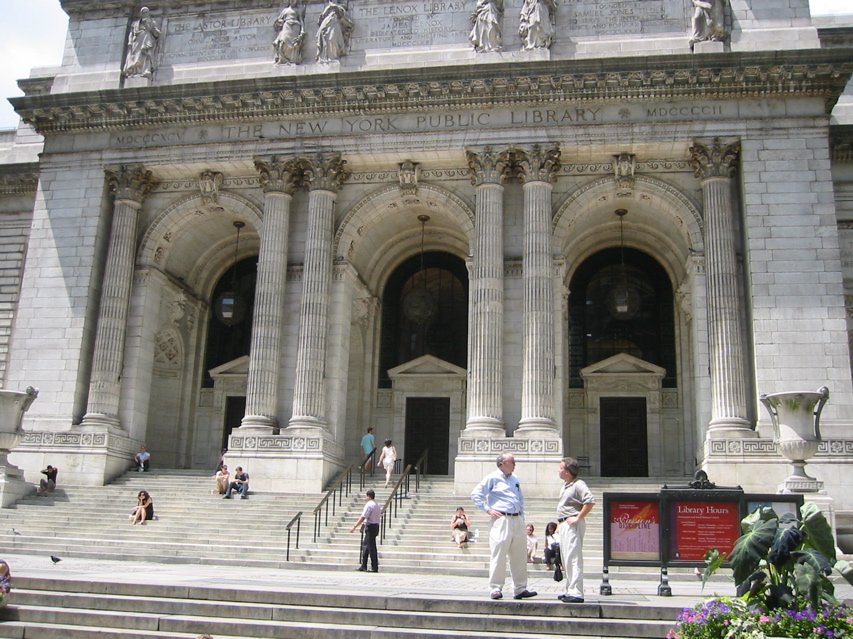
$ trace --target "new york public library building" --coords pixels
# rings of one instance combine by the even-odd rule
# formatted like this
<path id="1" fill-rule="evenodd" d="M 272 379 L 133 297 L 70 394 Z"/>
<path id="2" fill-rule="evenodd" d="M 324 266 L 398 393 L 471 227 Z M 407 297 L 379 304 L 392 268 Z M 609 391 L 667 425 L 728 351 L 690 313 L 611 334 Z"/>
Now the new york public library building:
<path id="1" fill-rule="evenodd" d="M 575 455 L 587 477 L 687 477 L 700 467 L 717 483 L 772 493 L 790 473 L 759 395 L 830 388 L 820 421 L 822 443 L 806 469 L 823 484 L 823 502 L 840 516 L 853 511 L 853 394 L 846 295 L 853 279 L 853 98 L 844 91 L 853 71 L 853 30 L 838 20 L 812 20 L 806 0 L 451 0 L 233 0 L 183 1 L 60 0 L 71 21 L 61 67 L 35 69 L 13 103 L 23 123 L 0 137 L 1 362 L 4 388 L 41 390 L 24 419 L 25 439 L 10 457 L 32 481 L 47 462 L 60 466 L 65 483 L 101 485 L 125 471 L 144 442 L 156 467 L 213 468 L 220 447 L 227 446 L 229 464 L 249 470 L 255 491 L 318 491 L 345 466 L 361 459 L 359 443 L 368 426 L 393 441 L 408 464 L 429 448 L 429 472 L 454 476 L 458 493 L 465 496 L 503 450 L 515 452 L 527 495 L 556 495 L 558 458 Z"/>

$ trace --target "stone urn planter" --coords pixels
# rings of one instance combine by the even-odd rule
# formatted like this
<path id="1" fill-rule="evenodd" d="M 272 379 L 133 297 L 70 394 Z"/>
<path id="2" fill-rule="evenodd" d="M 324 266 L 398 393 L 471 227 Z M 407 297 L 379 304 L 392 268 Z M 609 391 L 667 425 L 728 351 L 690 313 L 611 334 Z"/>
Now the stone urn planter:
<path id="1" fill-rule="evenodd" d="M 819 427 L 820 414 L 829 397 L 829 388 L 823 387 L 816 391 L 786 392 L 760 395 L 760 400 L 770 414 L 774 429 L 774 440 L 781 455 L 790 460 L 793 467 L 793 473 L 779 486 L 780 492 L 817 492 L 823 489 L 823 483 L 805 473 L 806 462 L 817 452 L 821 439 Z"/>
<path id="2" fill-rule="evenodd" d="M 11 450 L 20 443 L 23 436 L 23 431 L 21 427 L 23 416 L 38 395 L 38 390 L 29 386 L 25 392 L 0 389 L 0 467 L 4 467 L 9 464 L 7 457 Z"/>
<path id="3" fill-rule="evenodd" d="M 29 386 L 25 392 L 0 389 L 0 507 L 6 507 L 16 502 L 30 490 L 28 484 L 24 481 L 21 469 L 8 461 L 8 456 L 12 449 L 20 443 L 23 436 L 23 431 L 21 427 L 23 416 L 38 395 L 38 390 Z"/>

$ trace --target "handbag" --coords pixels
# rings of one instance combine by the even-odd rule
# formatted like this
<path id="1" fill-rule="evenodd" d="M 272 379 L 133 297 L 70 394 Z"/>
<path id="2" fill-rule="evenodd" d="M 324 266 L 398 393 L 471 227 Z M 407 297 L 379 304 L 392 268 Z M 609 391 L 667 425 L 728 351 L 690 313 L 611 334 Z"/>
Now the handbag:
<path id="1" fill-rule="evenodd" d="M 561 564 L 557 562 L 554 573 L 553 578 L 556 582 L 562 581 L 564 577 Z"/>

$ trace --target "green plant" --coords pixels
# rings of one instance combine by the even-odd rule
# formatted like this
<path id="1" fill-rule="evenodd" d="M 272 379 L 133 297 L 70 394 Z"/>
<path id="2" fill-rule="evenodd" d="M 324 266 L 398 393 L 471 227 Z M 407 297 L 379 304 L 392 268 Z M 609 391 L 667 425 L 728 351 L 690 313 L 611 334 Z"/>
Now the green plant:
<path id="1" fill-rule="evenodd" d="M 838 604 L 834 596 L 834 585 L 829 578 L 835 568 L 849 583 L 853 584 L 853 568 L 847 561 L 837 561 L 832 531 L 824 516 L 814 504 L 806 503 L 800 510 L 800 519 L 790 513 L 779 517 L 771 507 L 761 507 L 741 521 L 742 536 L 737 539 L 729 559 L 737 589 L 737 598 L 711 598 L 693 608 L 684 609 L 676 621 L 676 626 L 668 635 L 668 639 L 763 639 L 771 636 L 853 638 L 853 609 Z M 705 555 L 706 568 L 702 576 L 703 588 L 709 577 L 719 569 L 728 557 L 713 547 Z"/>
<path id="2" fill-rule="evenodd" d="M 823 603 L 835 604 L 834 586 L 829 577 L 834 569 L 853 585 L 853 567 L 846 561 L 836 559 L 834 538 L 827 520 L 815 504 L 806 502 L 800 510 L 800 519 L 789 513 L 780 518 L 771 507 L 761 507 L 741 521 L 742 536 L 737 540 L 729 558 L 738 595 L 748 605 L 759 605 L 762 609 L 770 611 L 780 608 L 802 610 L 806 603 L 817 609 Z M 704 586 L 708 579 L 725 561 L 726 555 L 713 547 L 705 555 L 706 568 L 702 576 Z"/>

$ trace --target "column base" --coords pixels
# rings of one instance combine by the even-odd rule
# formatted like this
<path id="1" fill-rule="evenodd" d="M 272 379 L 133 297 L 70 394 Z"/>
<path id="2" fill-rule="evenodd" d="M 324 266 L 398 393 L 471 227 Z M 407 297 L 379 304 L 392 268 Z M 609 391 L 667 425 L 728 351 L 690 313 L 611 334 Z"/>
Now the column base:
<path id="1" fill-rule="evenodd" d="M 101 429 L 117 429 L 121 430 L 120 422 L 118 418 L 104 414 L 96 413 L 87 413 L 80 424 L 82 428 L 93 427 Z"/>
<path id="2" fill-rule="evenodd" d="M 41 477 L 40 470 L 51 464 L 59 469 L 59 484 L 94 486 L 102 486 L 109 483 L 133 466 L 132 457 L 139 449 L 141 442 L 132 438 L 116 426 L 82 425 L 61 431 L 25 431 L 24 441 L 11 453 L 15 462 L 23 468 L 26 476 L 34 479 L 36 484 Z M 157 459 L 151 459 L 156 468 Z"/>
<path id="3" fill-rule="evenodd" d="M 286 430 L 297 429 L 305 429 L 316 430 L 324 432 L 327 431 L 328 424 L 325 419 L 308 416 L 295 416 L 290 419 Z"/>
<path id="4" fill-rule="evenodd" d="M 227 458 L 230 469 L 240 466 L 250 474 L 250 491 L 255 492 L 288 492 L 321 493 L 333 477 L 345 467 L 343 447 L 329 438 L 328 432 L 317 427 L 286 429 L 277 435 L 267 433 L 260 429 L 245 429 L 241 427 L 230 435 Z"/>
<path id="5" fill-rule="evenodd" d="M 708 429 L 706 437 L 715 439 L 726 438 L 758 438 L 758 434 L 747 420 L 732 417 L 713 420 L 709 423 Z"/>
<path id="6" fill-rule="evenodd" d="M 462 437 L 502 437 L 506 436 L 506 428 L 503 421 L 495 418 L 485 417 L 473 417 L 468 419 L 465 428 L 460 435 Z"/>
<path id="7" fill-rule="evenodd" d="M 276 419 L 261 415 L 245 415 L 241 421 L 240 429 L 257 429 L 272 433 L 273 431 L 278 429 L 278 421 Z"/>
<path id="8" fill-rule="evenodd" d="M 517 463 L 516 472 L 522 483 L 522 489 L 526 497 L 550 497 L 556 495 L 562 482 L 557 475 L 559 462 L 563 456 L 562 439 L 555 437 L 536 438 L 530 437 L 460 437 L 458 441 L 458 453 L 454 465 L 454 487 L 456 495 L 467 496 L 483 477 L 497 469 L 496 460 L 501 453 L 508 452 L 513 453 Z"/>
<path id="9" fill-rule="evenodd" d="M 520 420 L 518 428 L 514 431 L 514 437 L 535 438 L 540 437 L 547 438 L 551 437 L 556 438 L 560 436 L 558 431 L 556 422 L 549 418 L 525 418 Z"/>

